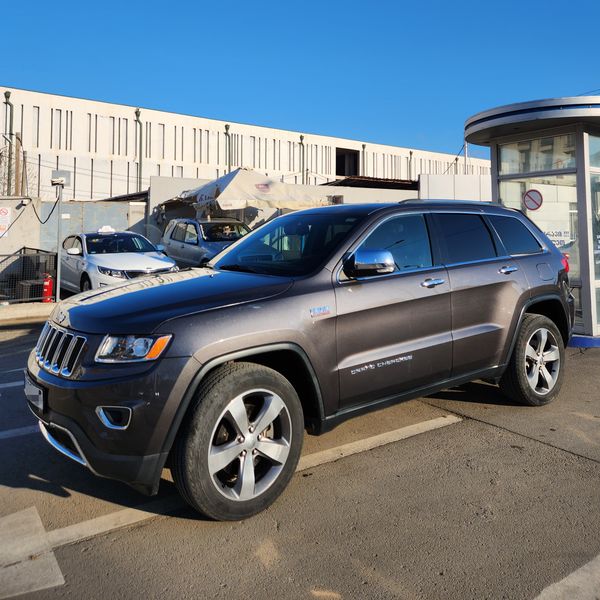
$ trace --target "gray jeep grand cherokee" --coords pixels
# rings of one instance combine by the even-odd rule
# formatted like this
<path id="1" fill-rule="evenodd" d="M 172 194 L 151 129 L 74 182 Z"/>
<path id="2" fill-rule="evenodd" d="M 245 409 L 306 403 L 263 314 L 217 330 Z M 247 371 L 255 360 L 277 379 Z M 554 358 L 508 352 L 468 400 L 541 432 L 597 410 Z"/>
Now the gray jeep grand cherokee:
<path id="1" fill-rule="evenodd" d="M 143 278 L 115 287 L 81 294 L 57 305 L 28 360 L 25 395 L 45 437 L 54 448 L 101 476 L 122 480 L 151 495 L 157 492 L 162 469 L 170 466 L 179 491 L 190 505 L 214 519 L 238 520 L 262 511 L 278 497 L 292 477 L 300 454 L 305 427 L 315 435 L 360 412 L 482 378 L 498 382 L 507 395 L 517 402 L 535 406 L 548 403 L 558 394 L 563 378 L 564 351 L 573 323 L 573 299 L 569 292 L 567 260 L 538 228 L 520 213 L 494 204 L 410 201 L 392 205 L 342 205 L 296 212 L 271 221 L 226 249 L 204 268 Z"/>

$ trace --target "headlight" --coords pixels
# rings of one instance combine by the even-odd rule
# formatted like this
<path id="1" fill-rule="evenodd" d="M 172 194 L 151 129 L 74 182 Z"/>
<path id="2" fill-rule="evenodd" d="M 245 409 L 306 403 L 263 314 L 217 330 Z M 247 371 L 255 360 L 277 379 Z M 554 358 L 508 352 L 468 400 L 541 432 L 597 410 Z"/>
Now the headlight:
<path id="1" fill-rule="evenodd" d="M 117 278 L 126 278 L 125 272 L 122 270 L 117 270 L 104 267 L 98 266 L 98 270 L 101 274 Z"/>
<path id="2" fill-rule="evenodd" d="M 96 362 L 104 362 L 108 363 L 121 362 L 138 362 L 155 360 L 160 357 L 166 348 L 172 336 L 171 335 L 153 336 L 138 336 L 134 335 L 118 336 L 107 335 L 100 346 L 95 358 Z"/>

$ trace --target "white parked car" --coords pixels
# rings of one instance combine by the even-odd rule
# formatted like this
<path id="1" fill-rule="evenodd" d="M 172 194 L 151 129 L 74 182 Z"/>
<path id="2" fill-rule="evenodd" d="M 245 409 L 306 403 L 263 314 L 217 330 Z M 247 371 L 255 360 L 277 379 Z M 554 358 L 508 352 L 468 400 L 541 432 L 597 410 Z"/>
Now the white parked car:
<path id="1" fill-rule="evenodd" d="M 64 242 L 61 263 L 61 288 L 76 292 L 89 290 L 116 284 L 121 281 L 145 275 L 170 272 L 179 270 L 174 261 L 162 253 L 162 246 L 156 247 L 143 236 L 132 232 L 117 232 L 108 228 L 103 228 L 95 233 L 83 233 L 67 237 Z"/>

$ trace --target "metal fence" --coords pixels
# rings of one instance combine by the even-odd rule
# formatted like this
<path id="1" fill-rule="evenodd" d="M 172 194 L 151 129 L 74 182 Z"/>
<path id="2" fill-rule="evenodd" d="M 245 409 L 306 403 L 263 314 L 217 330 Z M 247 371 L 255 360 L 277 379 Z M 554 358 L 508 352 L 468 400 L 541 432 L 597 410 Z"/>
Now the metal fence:
<path id="1" fill-rule="evenodd" d="M 56 253 L 26 247 L 22 247 L 19 251 L 9 255 L 0 255 L 0 303 L 12 303 L 41 301 L 43 297 L 43 287 L 46 274 L 50 275 L 55 283 L 56 275 Z"/>

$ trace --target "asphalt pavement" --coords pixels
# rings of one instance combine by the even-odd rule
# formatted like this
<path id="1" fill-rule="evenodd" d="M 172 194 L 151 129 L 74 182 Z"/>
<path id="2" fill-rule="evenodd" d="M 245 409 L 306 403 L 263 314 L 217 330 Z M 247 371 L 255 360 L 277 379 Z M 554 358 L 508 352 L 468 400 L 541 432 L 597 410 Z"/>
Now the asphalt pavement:
<path id="1" fill-rule="evenodd" d="M 529 408 L 512 405 L 494 386 L 478 382 L 356 418 L 320 438 L 306 437 L 302 460 L 318 457 L 296 475 L 282 497 L 264 513 L 241 523 L 217 523 L 204 520 L 181 503 L 165 470 L 158 498 L 148 499 L 120 483 L 98 478 L 54 452 L 38 434 L 18 383 L 41 324 L 0 326 L 0 598 L 22 593 L 22 598 L 309 598 L 326 599 L 399 598 L 405 599 L 538 598 L 600 598 L 600 518 L 600 392 L 598 388 L 600 350 L 567 350 L 566 380 L 559 400 L 547 407 Z M 330 454 L 339 460 L 330 463 L 318 458 Z M 35 547 L 26 557 L 18 552 Z"/>

